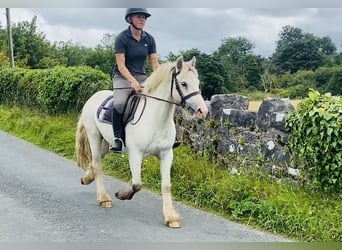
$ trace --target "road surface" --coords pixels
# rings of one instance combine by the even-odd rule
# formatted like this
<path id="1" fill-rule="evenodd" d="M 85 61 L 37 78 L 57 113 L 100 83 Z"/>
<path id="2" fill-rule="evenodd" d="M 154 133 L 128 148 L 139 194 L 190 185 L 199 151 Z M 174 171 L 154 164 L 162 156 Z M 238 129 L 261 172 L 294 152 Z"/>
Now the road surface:
<path id="1" fill-rule="evenodd" d="M 104 178 L 106 189 L 111 194 L 113 201 L 113 208 L 102 209 L 97 205 L 95 183 L 85 186 L 80 185 L 80 178 L 83 173 L 73 161 L 64 158 L 0 131 L 0 241 L 53 241 L 57 242 L 84 241 L 102 242 L 107 241 L 144 242 L 261 242 L 289 241 L 288 239 L 255 230 L 179 203 L 175 201 L 175 207 L 182 217 L 182 227 L 178 229 L 170 229 L 164 225 L 161 197 L 144 189 L 137 193 L 131 201 L 121 201 L 114 198 L 114 193 L 127 184 L 108 176 Z"/>

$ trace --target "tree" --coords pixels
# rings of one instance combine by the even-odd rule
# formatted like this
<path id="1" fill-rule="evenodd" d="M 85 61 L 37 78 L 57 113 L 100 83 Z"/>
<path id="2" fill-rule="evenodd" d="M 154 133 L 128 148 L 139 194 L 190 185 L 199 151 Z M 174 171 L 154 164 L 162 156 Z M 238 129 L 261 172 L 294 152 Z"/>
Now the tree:
<path id="1" fill-rule="evenodd" d="M 209 55 L 202 53 L 198 64 L 198 68 L 200 72 L 202 72 L 201 80 L 202 86 L 202 94 L 205 99 L 210 99 L 212 95 L 216 94 L 225 93 L 229 92 L 225 84 L 225 80 L 227 76 L 227 71 L 224 66 L 218 58 L 212 55 Z"/>
<path id="2" fill-rule="evenodd" d="M 246 61 L 245 67 L 246 66 L 245 76 L 248 83 L 248 88 L 251 89 L 256 89 L 261 90 L 262 88 L 262 78 L 261 78 L 265 70 L 264 67 L 265 59 L 263 58 L 259 55 L 254 55 L 248 54 L 250 55 L 246 55 L 245 61 Z"/>
<path id="3" fill-rule="evenodd" d="M 51 44 L 50 43 L 42 32 L 38 32 L 36 22 L 38 17 L 34 16 L 31 22 L 24 21 L 14 25 L 12 29 L 13 39 L 14 54 L 15 60 L 17 65 L 34 69 L 37 68 L 41 68 L 40 62 L 44 57 L 46 62 L 46 58 L 50 57 L 52 50 Z"/>
<path id="4" fill-rule="evenodd" d="M 280 39 L 277 42 L 277 48 L 281 48 L 289 46 L 295 42 L 303 38 L 303 32 L 300 28 L 294 27 L 288 25 L 283 27 L 282 26 L 282 30 L 279 35 Z"/>
<path id="5" fill-rule="evenodd" d="M 7 53 L 8 49 L 8 43 L 7 32 L 6 30 L 2 28 L 1 23 L 0 24 L 0 51 L 6 53 Z"/>
<path id="6" fill-rule="evenodd" d="M 0 67 L 7 67 L 11 64 L 9 64 L 9 59 L 7 55 L 8 53 L 8 42 L 6 30 L 2 28 L 1 23 L 0 24 Z"/>
<path id="7" fill-rule="evenodd" d="M 71 66 L 80 66 L 85 65 L 85 56 L 87 50 L 89 50 L 85 47 L 78 44 L 75 44 L 70 41 L 66 42 L 60 42 L 57 44 L 55 44 L 55 47 L 58 52 L 56 56 L 61 58 L 63 65 L 68 67 Z"/>
<path id="8" fill-rule="evenodd" d="M 332 53 L 332 61 L 333 65 L 342 65 L 342 52 L 336 53 L 336 51 L 333 55 Z"/>
<path id="9" fill-rule="evenodd" d="M 98 68 L 104 72 L 110 75 L 112 75 L 114 66 L 115 65 L 114 46 L 115 35 L 113 34 L 107 34 L 109 33 L 105 34 L 104 35 L 100 45 L 96 46 L 95 50 L 89 51 L 88 52 L 86 56 L 85 61 L 86 65 L 87 65 L 94 68 Z"/>
<path id="10" fill-rule="evenodd" d="M 262 64 L 263 66 L 263 59 L 259 56 L 254 55 L 252 50 L 255 45 L 245 38 L 241 37 L 236 38 L 229 38 L 223 39 L 222 43 L 218 49 L 218 50 L 214 52 L 214 56 L 220 60 L 223 66 L 227 70 L 226 74 L 225 83 L 226 89 L 232 92 L 247 88 L 251 86 L 260 89 L 261 87 L 261 76 L 264 70 Z"/>
<path id="11" fill-rule="evenodd" d="M 319 49 L 323 54 L 328 55 L 332 55 L 337 49 L 335 45 L 332 41 L 330 37 L 326 36 L 325 36 L 321 38 L 317 38 Z"/>
<path id="12" fill-rule="evenodd" d="M 336 50 L 336 48 L 329 37 L 319 38 L 310 33 L 305 33 L 299 28 L 285 25 L 279 35 L 280 38 L 277 42 L 276 49 L 271 58 L 271 59 L 275 66 L 274 73 L 279 74 L 286 72 L 294 73 L 300 70 L 314 70 L 326 63 L 326 56 L 333 54 Z"/>
<path id="13" fill-rule="evenodd" d="M 250 41 L 245 38 L 241 37 L 236 37 L 238 38 L 227 38 L 223 39 L 221 44 L 216 52 L 218 55 L 225 56 L 227 60 L 228 60 L 233 64 L 237 65 L 242 64 L 242 62 L 246 55 L 251 54 L 252 54 L 252 50 L 255 46 Z"/>
<path id="14" fill-rule="evenodd" d="M 209 55 L 198 50 L 193 48 L 189 50 L 184 51 L 180 51 L 180 53 L 184 58 L 185 62 L 189 60 L 195 56 L 196 58 L 196 68 L 198 72 L 200 81 L 200 85 L 202 93 L 202 96 L 206 99 L 210 99 L 213 94 L 226 93 L 227 91 L 224 84 L 224 80 L 226 76 L 226 71 L 218 58 L 212 55 Z M 170 52 L 167 58 L 170 61 L 175 61 L 179 55 L 176 55 Z"/>
<path id="15" fill-rule="evenodd" d="M 9 59 L 5 54 L 4 52 L 0 52 L 0 68 L 3 67 L 8 67 L 10 66 Z"/>

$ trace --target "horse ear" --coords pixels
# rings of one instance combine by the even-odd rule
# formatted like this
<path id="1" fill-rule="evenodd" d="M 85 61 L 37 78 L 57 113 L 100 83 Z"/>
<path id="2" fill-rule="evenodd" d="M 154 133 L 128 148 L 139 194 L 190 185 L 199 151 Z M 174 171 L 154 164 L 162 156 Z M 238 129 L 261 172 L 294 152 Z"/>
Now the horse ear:
<path id="1" fill-rule="evenodd" d="M 191 66 L 194 67 L 195 67 L 196 63 L 196 58 L 194 55 L 190 62 Z"/>
<path id="2" fill-rule="evenodd" d="M 181 71 L 183 66 L 183 63 L 184 61 L 182 56 L 178 57 L 178 58 L 176 62 L 176 68 L 177 72 Z"/>

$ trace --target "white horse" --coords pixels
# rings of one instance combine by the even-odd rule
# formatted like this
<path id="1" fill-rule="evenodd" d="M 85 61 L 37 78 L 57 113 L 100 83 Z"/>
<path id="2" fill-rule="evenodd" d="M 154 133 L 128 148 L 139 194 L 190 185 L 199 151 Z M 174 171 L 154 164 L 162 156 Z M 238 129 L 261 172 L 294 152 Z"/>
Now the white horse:
<path id="1" fill-rule="evenodd" d="M 140 95 L 142 99 L 138 104 L 133 120 L 126 125 L 125 130 L 126 138 L 125 142 L 132 178 L 132 183 L 129 189 L 121 190 L 114 195 L 119 199 L 130 199 L 142 188 L 141 171 L 141 165 L 144 158 L 150 155 L 154 155 L 160 159 L 161 187 L 163 202 L 163 212 L 166 224 L 170 227 L 180 227 L 180 217 L 172 205 L 170 172 L 173 159 L 173 145 L 175 138 L 174 112 L 176 105 L 181 105 L 193 111 L 198 118 L 206 118 L 208 109 L 200 93 L 198 74 L 195 68 L 196 58 L 186 63 L 181 56 L 176 62 L 163 64 L 145 80 L 143 91 Z M 112 95 L 112 91 L 104 90 L 96 93 L 88 99 L 84 106 L 77 125 L 76 140 L 76 156 L 78 166 L 87 171 L 81 179 L 81 184 L 89 184 L 94 180 L 96 181 L 97 195 L 97 201 L 101 207 L 112 207 L 112 200 L 105 190 L 102 175 L 101 160 L 108 151 L 108 143 L 114 138 L 111 124 L 99 122 L 95 115 L 98 108 L 107 97 Z"/>

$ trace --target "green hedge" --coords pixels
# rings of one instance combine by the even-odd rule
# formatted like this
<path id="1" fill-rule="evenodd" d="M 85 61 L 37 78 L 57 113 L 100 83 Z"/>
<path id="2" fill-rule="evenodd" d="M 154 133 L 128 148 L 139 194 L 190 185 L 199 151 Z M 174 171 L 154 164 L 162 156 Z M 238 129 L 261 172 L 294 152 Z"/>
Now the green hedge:
<path id="1" fill-rule="evenodd" d="M 299 71 L 294 74 L 286 73 L 278 77 L 277 79 L 279 87 L 287 89 L 288 93 L 288 97 L 293 99 L 298 98 L 302 98 L 308 94 L 310 89 L 317 89 L 319 92 L 324 93 L 330 92 L 333 95 L 342 95 L 342 87 L 341 83 L 342 79 L 342 66 L 336 66 L 332 67 L 321 67 L 314 71 L 308 70 L 310 71 L 302 70 Z"/>
<path id="2" fill-rule="evenodd" d="M 342 188 L 342 99 L 339 97 L 334 97 L 329 94 L 322 95 L 317 91 L 311 90 L 308 97 L 299 103 L 295 111 L 287 116 L 286 125 L 290 132 L 289 148 L 291 149 L 293 158 L 304 172 L 304 180 L 310 183 L 313 188 L 321 191 L 330 192 L 341 192 Z"/>
<path id="3" fill-rule="evenodd" d="M 85 66 L 79 67 L 58 67 L 51 69 L 39 69 L 35 70 L 15 68 L 5 68 L 0 70 L 0 103 L 10 105 L 21 105 L 35 109 L 46 114 L 67 113 L 75 111 L 80 111 L 87 99 L 95 92 L 102 89 L 112 89 L 110 77 L 101 71 Z"/>

